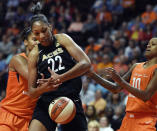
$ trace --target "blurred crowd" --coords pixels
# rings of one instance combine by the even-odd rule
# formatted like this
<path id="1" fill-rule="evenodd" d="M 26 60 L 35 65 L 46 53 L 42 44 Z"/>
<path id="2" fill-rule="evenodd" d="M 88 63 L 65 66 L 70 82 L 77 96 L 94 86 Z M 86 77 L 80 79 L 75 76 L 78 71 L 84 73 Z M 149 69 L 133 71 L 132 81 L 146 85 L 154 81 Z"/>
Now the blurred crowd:
<path id="1" fill-rule="evenodd" d="M 104 68 L 112 67 L 121 75 L 127 72 L 131 65 L 137 62 L 141 62 L 145 60 L 144 51 L 149 40 L 153 37 L 157 37 L 157 5 L 146 4 L 143 8 L 144 8 L 143 12 L 137 14 L 136 3 L 137 0 L 101 0 L 81 1 L 81 4 L 76 4 L 76 1 L 72 0 L 45 0 L 43 3 L 43 13 L 47 16 L 49 21 L 53 28 L 53 33 L 66 33 L 72 37 L 76 43 L 82 47 L 91 60 L 95 72 L 107 79 L 104 73 Z M 7 85 L 8 69 L 8 65 L 13 55 L 24 51 L 24 45 L 22 40 L 20 37 L 20 33 L 25 27 L 29 26 L 29 20 L 33 14 L 31 13 L 32 1 L 28 0 L 1 0 L 0 3 L 0 64 L 0 101 L 5 97 L 5 90 Z M 86 116 L 89 123 L 89 128 L 94 125 L 96 128 L 100 128 L 100 131 L 113 131 L 119 128 L 123 117 L 127 98 L 127 92 L 124 91 L 118 94 L 112 94 L 94 81 L 83 75 L 83 88 L 80 95 L 82 100 Z"/>

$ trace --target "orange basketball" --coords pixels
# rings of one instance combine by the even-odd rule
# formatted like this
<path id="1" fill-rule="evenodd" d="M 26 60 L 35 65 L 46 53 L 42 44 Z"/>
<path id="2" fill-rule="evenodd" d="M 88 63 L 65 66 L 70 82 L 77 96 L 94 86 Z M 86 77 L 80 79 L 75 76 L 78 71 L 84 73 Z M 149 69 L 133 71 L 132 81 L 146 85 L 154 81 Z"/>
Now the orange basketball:
<path id="1" fill-rule="evenodd" d="M 57 123 L 62 124 L 66 124 L 73 120 L 74 117 L 76 113 L 76 109 L 75 105 L 72 100 L 66 97 L 59 97 L 57 98 L 50 103 L 49 108 L 49 114 L 52 120 L 56 122 Z"/>

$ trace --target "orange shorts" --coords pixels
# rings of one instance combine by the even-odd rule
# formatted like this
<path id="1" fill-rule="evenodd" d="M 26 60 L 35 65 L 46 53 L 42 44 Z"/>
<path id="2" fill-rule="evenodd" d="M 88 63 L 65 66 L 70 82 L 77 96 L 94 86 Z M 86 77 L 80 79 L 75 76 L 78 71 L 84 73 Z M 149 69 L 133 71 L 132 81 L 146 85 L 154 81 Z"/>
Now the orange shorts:
<path id="1" fill-rule="evenodd" d="M 141 115 L 141 113 L 139 114 L 126 113 L 126 114 L 122 122 L 122 124 L 119 130 L 116 131 L 156 131 L 155 125 L 157 121 L 157 117 L 154 115 L 142 113 Z"/>
<path id="2" fill-rule="evenodd" d="M 29 121 L 30 120 L 27 120 L 18 116 L 15 115 L 2 108 L 0 108 L 0 131 L 28 131 Z"/>

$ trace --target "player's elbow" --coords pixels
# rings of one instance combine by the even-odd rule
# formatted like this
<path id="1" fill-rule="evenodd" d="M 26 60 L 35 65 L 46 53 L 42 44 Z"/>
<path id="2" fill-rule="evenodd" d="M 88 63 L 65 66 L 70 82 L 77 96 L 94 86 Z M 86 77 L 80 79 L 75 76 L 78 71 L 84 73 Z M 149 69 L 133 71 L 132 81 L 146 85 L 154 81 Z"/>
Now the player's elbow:
<path id="1" fill-rule="evenodd" d="M 91 62 L 86 60 L 83 60 L 81 63 L 83 69 L 88 70 L 91 68 Z"/>

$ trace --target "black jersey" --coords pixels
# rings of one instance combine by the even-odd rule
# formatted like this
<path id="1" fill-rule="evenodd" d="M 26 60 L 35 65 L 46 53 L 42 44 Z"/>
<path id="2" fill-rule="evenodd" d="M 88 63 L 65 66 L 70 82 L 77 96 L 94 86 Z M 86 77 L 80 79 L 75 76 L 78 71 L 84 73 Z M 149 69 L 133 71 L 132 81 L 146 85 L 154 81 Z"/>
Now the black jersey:
<path id="1" fill-rule="evenodd" d="M 38 78 L 41 78 L 40 73 L 43 73 L 45 77 L 45 78 L 49 78 L 51 75 L 48 70 L 48 67 L 56 73 L 58 74 L 62 74 L 66 72 L 72 68 L 76 63 L 75 61 L 64 47 L 58 43 L 55 37 L 53 43 L 49 46 L 46 47 L 41 45 L 41 44 L 38 45 L 39 51 L 39 59 L 37 65 L 38 74 Z M 57 90 L 55 91 L 48 92 L 43 94 L 41 97 L 42 98 L 47 101 L 47 100 L 50 101 L 55 98 L 60 96 L 77 97 L 78 97 L 82 86 L 82 82 L 80 77 L 79 77 L 72 79 L 65 82 L 61 84 Z"/>

